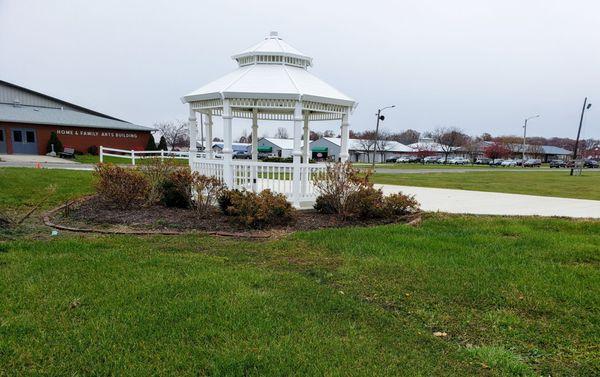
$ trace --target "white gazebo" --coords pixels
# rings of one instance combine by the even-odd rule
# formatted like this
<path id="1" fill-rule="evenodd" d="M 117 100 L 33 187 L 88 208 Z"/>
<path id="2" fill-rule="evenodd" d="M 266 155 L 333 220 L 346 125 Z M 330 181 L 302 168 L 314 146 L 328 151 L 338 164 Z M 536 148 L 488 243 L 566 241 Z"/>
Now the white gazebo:
<path id="1" fill-rule="evenodd" d="M 322 164 L 309 163 L 309 142 L 302 143 L 302 139 L 308 140 L 311 121 L 341 120 L 341 145 L 340 160 L 346 162 L 348 155 L 349 115 L 356 105 L 355 101 L 307 71 L 312 64 L 312 58 L 295 49 L 281 39 L 276 31 L 256 45 L 231 57 L 238 62 L 238 69 L 184 96 L 181 101 L 189 104 L 190 140 L 190 165 L 193 170 L 205 175 L 216 176 L 223 180 L 227 187 L 257 191 L 266 189 L 285 194 L 297 208 L 304 202 L 314 201 L 316 194 L 310 177 L 326 167 Z M 258 161 L 258 128 L 260 120 L 293 121 L 293 163 L 271 163 Z M 252 160 L 232 159 L 232 122 L 234 118 L 252 119 Z M 220 156 L 215 156 L 210 145 L 213 138 L 213 116 L 222 116 L 224 147 Z M 197 112 L 205 115 L 206 138 L 205 153 L 197 153 L 196 144 L 198 131 L 196 117 Z"/>

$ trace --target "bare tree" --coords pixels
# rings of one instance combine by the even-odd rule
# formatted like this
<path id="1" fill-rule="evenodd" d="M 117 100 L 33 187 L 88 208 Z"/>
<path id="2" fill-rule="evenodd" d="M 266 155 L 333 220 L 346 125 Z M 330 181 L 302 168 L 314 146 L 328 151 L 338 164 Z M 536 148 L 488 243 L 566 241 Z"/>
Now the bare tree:
<path id="1" fill-rule="evenodd" d="M 335 137 L 335 135 L 334 131 L 330 130 L 325 130 L 323 133 L 323 137 Z"/>
<path id="2" fill-rule="evenodd" d="M 247 134 L 249 133 L 244 129 L 242 132 L 242 134 L 239 139 L 238 142 L 241 143 L 251 143 L 252 141 L 252 136 Z"/>
<path id="3" fill-rule="evenodd" d="M 410 144 L 417 143 L 420 137 L 420 133 L 415 130 L 409 129 L 399 133 L 390 135 L 390 139 L 401 143 L 406 145 Z"/>
<path id="4" fill-rule="evenodd" d="M 184 147 L 189 145 L 188 123 L 180 120 L 173 121 L 158 122 L 153 125 L 165 139 L 167 146 L 172 149 L 178 147 Z"/>
<path id="5" fill-rule="evenodd" d="M 288 139 L 289 137 L 287 130 L 288 129 L 282 128 L 284 127 L 279 127 L 276 132 L 274 138 L 283 139 Z"/>
<path id="6" fill-rule="evenodd" d="M 448 159 L 448 155 L 457 149 L 458 147 L 463 146 L 468 139 L 468 135 L 464 134 L 460 129 L 452 127 L 451 128 L 439 127 L 434 130 L 431 134 L 434 141 L 439 144 L 440 148 L 444 154 L 444 161 L 446 162 Z"/>

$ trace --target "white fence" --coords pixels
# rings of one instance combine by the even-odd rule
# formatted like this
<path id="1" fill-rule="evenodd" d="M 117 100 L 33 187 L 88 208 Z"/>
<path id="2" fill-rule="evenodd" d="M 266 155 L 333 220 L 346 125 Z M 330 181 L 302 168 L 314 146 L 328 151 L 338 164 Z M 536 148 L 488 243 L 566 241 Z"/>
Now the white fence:
<path id="1" fill-rule="evenodd" d="M 291 198 L 293 195 L 294 178 L 293 169 L 293 164 L 289 163 L 275 163 L 259 161 L 245 160 L 232 160 L 233 180 L 233 188 L 247 190 L 257 192 L 267 189 L 277 193 L 281 193 Z M 313 178 L 318 174 L 326 170 L 326 164 L 301 164 L 300 171 L 300 189 L 299 198 L 303 201 L 313 201 L 318 194 L 313 183 Z M 204 159 L 197 159 L 192 162 L 192 170 L 208 176 L 214 176 L 222 180 L 224 173 L 224 160 Z"/>
<path id="2" fill-rule="evenodd" d="M 189 160 L 190 153 L 181 151 L 166 151 L 162 150 L 156 151 L 140 151 L 111 148 L 100 146 L 100 152 L 99 154 L 100 162 L 104 162 L 104 157 L 116 157 L 130 160 L 131 165 L 136 165 L 137 160 L 149 158 L 160 158 L 162 159 L 169 158 Z M 204 152 L 197 152 L 197 158 L 204 158 L 206 157 Z"/>

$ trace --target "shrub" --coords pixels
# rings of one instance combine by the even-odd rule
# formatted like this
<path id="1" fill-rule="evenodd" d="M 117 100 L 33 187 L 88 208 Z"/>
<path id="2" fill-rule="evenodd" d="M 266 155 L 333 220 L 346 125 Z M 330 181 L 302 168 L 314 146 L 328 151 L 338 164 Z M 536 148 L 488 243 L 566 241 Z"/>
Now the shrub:
<path id="1" fill-rule="evenodd" d="M 242 195 L 242 192 L 236 189 L 231 190 L 223 190 L 218 197 L 217 200 L 219 208 L 223 214 L 228 215 L 228 208 L 233 205 L 234 197 Z"/>
<path id="2" fill-rule="evenodd" d="M 401 193 L 397 193 L 384 197 L 383 202 L 383 209 L 385 216 L 390 217 L 400 217 L 412 213 L 419 211 L 420 207 L 416 199 L 412 196 L 405 195 Z"/>
<path id="3" fill-rule="evenodd" d="M 206 216 L 211 212 L 221 193 L 224 189 L 224 185 L 218 178 L 201 175 L 197 173 L 193 173 L 191 187 L 195 197 L 194 202 L 194 207 L 202 216 Z"/>
<path id="4" fill-rule="evenodd" d="M 47 153 L 51 153 L 53 149 L 57 154 L 63 151 L 63 145 L 61 141 L 59 139 L 56 133 L 57 132 L 51 132 L 50 137 L 47 143 L 46 152 Z"/>
<path id="5" fill-rule="evenodd" d="M 101 164 L 96 165 L 94 174 L 95 178 L 95 188 L 98 195 L 104 201 L 122 209 L 130 208 L 134 203 L 142 199 L 147 195 L 149 188 L 147 180 L 139 171 L 131 169 L 124 168 L 110 164 Z"/>
<path id="6" fill-rule="evenodd" d="M 88 146 L 87 153 L 90 155 L 94 156 L 98 155 L 99 148 L 97 146 L 93 145 L 89 147 Z"/>
<path id="7" fill-rule="evenodd" d="M 157 146 L 155 142 L 154 137 L 151 135 L 149 135 L 149 137 L 147 145 L 145 150 L 148 151 L 153 151 L 157 150 Z"/>
<path id="8" fill-rule="evenodd" d="M 351 194 L 349 200 L 350 205 L 349 208 L 349 212 L 350 216 L 363 219 L 378 218 L 384 217 L 384 212 L 383 207 L 384 199 L 382 191 L 380 189 L 376 189 L 372 187 L 362 187 L 357 191 Z"/>
<path id="9" fill-rule="evenodd" d="M 190 169 L 187 167 L 177 169 L 170 173 L 162 185 L 162 202 L 166 207 L 188 208 L 192 205 L 192 187 L 193 177 Z"/>
<path id="10" fill-rule="evenodd" d="M 419 210 L 419 204 L 414 198 L 400 193 L 385 197 L 380 189 L 375 189 L 369 180 L 370 172 L 362 173 L 348 163 L 336 163 L 328 166 L 325 172 L 316 176 L 314 182 L 321 195 L 316 200 L 314 207 L 317 211 L 327 214 L 338 214 L 345 218 L 351 217 L 363 219 L 392 217 L 399 217 Z"/>
<path id="11" fill-rule="evenodd" d="M 325 213 L 335 213 L 340 215 L 345 218 L 352 215 L 353 209 L 352 201 L 357 192 L 364 189 L 372 188 L 372 183 L 369 182 L 370 171 L 365 172 L 362 176 L 359 170 L 353 167 L 349 162 L 344 163 L 336 163 L 327 165 L 325 172 L 316 175 L 313 181 L 320 195 L 317 199 L 315 209 Z"/>
<path id="12" fill-rule="evenodd" d="M 148 163 L 140 165 L 140 171 L 147 179 L 149 186 L 149 190 L 146 200 L 147 204 L 154 204 L 158 203 L 162 200 L 164 191 L 164 186 L 170 175 L 172 173 L 177 169 L 177 165 L 171 160 L 167 160 L 163 161 L 157 158 L 148 159 Z"/>
<path id="13" fill-rule="evenodd" d="M 231 216 L 233 221 L 250 228 L 261 228 L 274 225 L 285 225 L 291 223 L 295 220 L 296 211 L 287 200 L 284 194 L 275 194 L 268 190 L 264 190 L 258 194 L 252 192 L 231 190 L 225 190 L 219 199 L 219 203 L 221 208 L 227 204 L 229 204 L 225 209 L 224 214 Z"/>

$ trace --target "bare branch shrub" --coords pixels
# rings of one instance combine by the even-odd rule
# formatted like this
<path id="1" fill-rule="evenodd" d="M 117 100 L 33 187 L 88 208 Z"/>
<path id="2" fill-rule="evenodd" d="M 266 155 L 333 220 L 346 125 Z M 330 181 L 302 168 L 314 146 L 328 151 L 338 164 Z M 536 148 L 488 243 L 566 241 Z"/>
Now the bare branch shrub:
<path id="1" fill-rule="evenodd" d="M 240 224 L 246 227 L 258 229 L 274 225 L 286 225 L 295 221 L 296 215 L 296 211 L 287 200 L 284 194 L 275 194 L 268 190 L 264 190 L 257 194 L 252 192 L 235 190 L 224 190 L 219 198 L 219 205 L 224 214 L 231 217 L 232 221 Z"/>
<path id="2" fill-rule="evenodd" d="M 115 206 L 121 209 L 127 209 L 132 207 L 135 203 L 144 200 L 149 190 L 149 184 L 143 174 L 136 170 L 124 168 L 110 164 L 105 164 L 101 163 L 96 165 L 94 173 L 96 193 L 102 200 Z"/>
<path id="3" fill-rule="evenodd" d="M 201 175 L 196 172 L 193 174 L 191 186 L 192 190 L 195 197 L 194 202 L 194 207 L 201 216 L 207 216 L 214 210 L 217 199 L 224 189 L 224 185 L 218 178 Z"/>
<path id="4" fill-rule="evenodd" d="M 141 165 L 139 169 L 146 179 L 148 183 L 149 188 L 146 199 L 146 204 L 153 205 L 159 203 L 163 196 L 164 184 L 172 172 L 176 171 L 177 166 L 173 160 L 169 159 L 163 161 L 162 159 L 154 158 L 149 160 L 147 164 Z"/>

